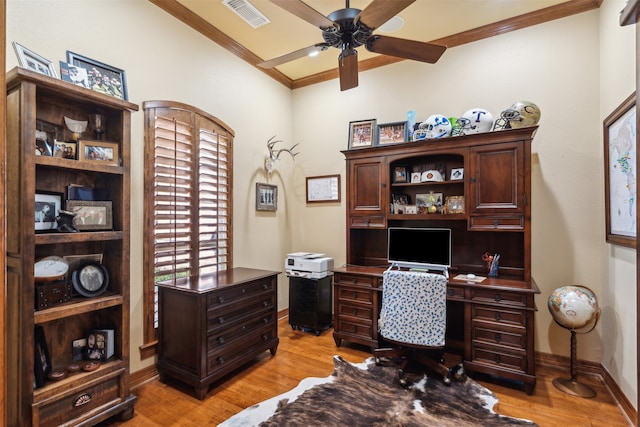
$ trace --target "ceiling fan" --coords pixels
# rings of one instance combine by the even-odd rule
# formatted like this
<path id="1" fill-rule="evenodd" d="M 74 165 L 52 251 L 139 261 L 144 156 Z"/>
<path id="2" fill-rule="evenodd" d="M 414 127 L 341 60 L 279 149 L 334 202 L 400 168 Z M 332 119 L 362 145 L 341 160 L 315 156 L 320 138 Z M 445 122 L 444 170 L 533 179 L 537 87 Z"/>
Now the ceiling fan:
<path id="1" fill-rule="evenodd" d="M 273 68 L 290 61 L 304 57 L 313 52 L 323 51 L 331 47 L 340 49 L 338 64 L 341 92 L 358 86 L 358 64 L 356 48 L 363 45 L 371 52 L 430 63 L 436 63 L 446 49 L 445 46 L 373 34 L 374 30 L 413 3 L 416 0 L 374 0 L 363 10 L 348 7 L 350 0 L 346 0 L 345 8 L 334 11 L 326 17 L 301 0 L 269 0 L 276 5 L 321 29 L 324 42 L 313 45 L 258 64 L 261 68 Z"/>

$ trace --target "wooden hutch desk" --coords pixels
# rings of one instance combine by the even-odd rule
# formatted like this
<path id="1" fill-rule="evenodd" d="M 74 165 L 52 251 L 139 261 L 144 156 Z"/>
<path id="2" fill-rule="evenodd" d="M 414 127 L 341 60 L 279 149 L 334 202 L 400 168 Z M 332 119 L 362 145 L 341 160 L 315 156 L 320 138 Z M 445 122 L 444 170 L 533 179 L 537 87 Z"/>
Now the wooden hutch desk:
<path id="1" fill-rule="evenodd" d="M 525 391 L 532 393 L 535 385 L 534 332 L 535 294 L 540 293 L 531 275 L 531 145 L 537 126 L 438 139 L 400 143 L 343 151 L 346 161 L 346 267 L 334 271 L 334 336 L 338 346 L 344 339 L 376 348 L 378 344 L 377 325 L 383 267 L 387 265 L 388 227 L 431 227 L 452 229 L 452 260 L 448 292 L 448 325 L 447 348 L 462 353 L 466 369 L 524 383 Z M 437 194 L 446 205 L 447 198 L 458 201 L 458 208 L 435 213 L 403 213 L 394 208 L 394 200 L 406 200 L 412 205 L 431 193 Z M 488 276 L 482 257 L 485 252 L 501 254 L 498 277 L 473 284 L 453 279 L 459 273 L 473 273 L 479 276 Z M 441 182 L 417 182 L 406 178 L 428 170 L 439 170 L 444 178 Z"/>

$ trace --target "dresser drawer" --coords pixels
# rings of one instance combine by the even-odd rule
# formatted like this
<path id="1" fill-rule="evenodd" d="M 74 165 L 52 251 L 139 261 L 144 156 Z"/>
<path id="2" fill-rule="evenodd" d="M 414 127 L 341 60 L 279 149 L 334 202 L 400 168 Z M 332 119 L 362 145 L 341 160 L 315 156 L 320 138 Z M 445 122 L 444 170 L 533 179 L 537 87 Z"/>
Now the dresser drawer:
<path id="1" fill-rule="evenodd" d="M 479 321 L 492 322 L 498 324 L 526 327 L 526 311 L 512 310 L 486 306 L 474 304 L 471 308 L 472 314 L 472 322 Z"/>
<path id="2" fill-rule="evenodd" d="M 267 309 L 256 312 L 245 312 L 244 315 L 239 314 L 231 321 L 224 321 L 224 318 L 216 318 L 216 321 L 210 323 L 207 333 L 209 342 L 208 349 L 212 349 L 211 345 L 223 345 L 229 342 L 238 336 L 249 333 L 254 330 L 263 328 L 266 324 L 274 324 L 277 320 L 275 317 L 275 311 L 271 309 Z M 217 319 L 223 319 L 222 323 L 218 323 Z"/>
<path id="3" fill-rule="evenodd" d="M 375 336 L 373 334 L 372 321 L 362 323 L 358 320 L 345 319 L 341 319 L 340 324 L 340 332 L 342 333 L 367 339 L 371 339 Z"/>
<path id="4" fill-rule="evenodd" d="M 471 300 L 475 302 L 481 302 L 514 306 L 523 307 L 527 307 L 527 294 L 522 293 L 485 289 L 475 289 L 471 288 Z"/>
<path id="5" fill-rule="evenodd" d="M 519 349 L 526 349 L 526 330 L 523 328 L 519 330 L 516 328 L 496 328 L 495 325 L 487 324 L 480 322 L 475 322 L 472 328 L 472 341 L 484 342 L 490 344 L 497 344 Z"/>
<path id="6" fill-rule="evenodd" d="M 523 351 L 520 352 L 516 351 L 512 352 L 505 348 L 494 346 L 486 346 L 473 343 L 472 350 L 471 361 L 477 363 L 496 367 L 502 369 L 509 369 L 524 372 L 527 370 L 527 364 L 526 353 Z"/>
<path id="7" fill-rule="evenodd" d="M 207 310 L 207 332 L 211 332 L 218 328 L 226 327 L 244 319 L 253 312 L 254 316 L 256 311 L 262 311 L 266 309 L 270 309 L 275 310 L 275 295 L 272 293 L 253 295 L 238 300 L 234 303 L 227 306 L 219 307 Z"/>
<path id="8" fill-rule="evenodd" d="M 217 309 L 218 307 L 237 303 L 239 301 L 248 297 L 259 298 L 260 295 L 267 294 L 271 294 L 273 290 L 273 284 L 269 281 L 256 281 L 234 286 L 228 289 L 212 292 L 207 297 L 207 309 Z"/>
<path id="9" fill-rule="evenodd" d="M 236 337 L 224 345 L 218 345 L 218 341 L 214 336 L 208 337 L 207 366 L 207 375 L 212 375 L 217 371 L 237 368 L 242 362 L 246 362 L 246 355 L 256 351 L 255 349 L 262 345 L 277 339 L 277 328 L 275 323 L 260 329 L 251 331 Z"/>
<path id="10" fill-rule="evenodd" d="M 126 369 L 120 369 L 100 378 L 88 381 L 81 387 L 76 387 L 63 393 L 33 404 L 32 411 L 33 425 L 44 427 L 53 427 L 62 425 L 71 421 L 80 421 L 99 414 L 105 404 L 113 405 L 119 403 L 123 394 L 122 384 Z"/>

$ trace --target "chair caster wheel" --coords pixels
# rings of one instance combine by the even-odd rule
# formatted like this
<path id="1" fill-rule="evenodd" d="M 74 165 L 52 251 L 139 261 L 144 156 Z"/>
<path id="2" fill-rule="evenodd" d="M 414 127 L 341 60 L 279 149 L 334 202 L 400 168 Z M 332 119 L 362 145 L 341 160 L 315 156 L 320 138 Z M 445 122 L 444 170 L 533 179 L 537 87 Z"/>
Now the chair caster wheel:
<path id="1" fill-rule="evenodd" d="M 378 366 L 382 365 L 382 362 L 380 358 L 379 357 L 375 357 L 375 364 Z"/>
<path id="2" fill-rule="evenodd" d="M 443 378 L 443 382 L 446 386 L 450 386 L 451 384 L 451 379 L 449 377 L 445 377 Z"/>

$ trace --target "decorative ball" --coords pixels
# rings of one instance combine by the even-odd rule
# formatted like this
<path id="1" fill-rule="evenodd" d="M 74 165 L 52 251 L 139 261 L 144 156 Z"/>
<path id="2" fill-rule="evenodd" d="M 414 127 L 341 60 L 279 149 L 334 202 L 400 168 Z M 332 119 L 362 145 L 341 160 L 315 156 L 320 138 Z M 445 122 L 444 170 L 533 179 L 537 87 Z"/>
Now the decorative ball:
<path id="1" fill-rule="evenodd" d="M 597 299 L 593 292 L 587 288 L 578 286 L 566 286 L 557 289 L 548 297 L 548 308 L 555 321 L 562 326 L 568 329 L 580 329 L 596 321 L 600 311 Z"/>

